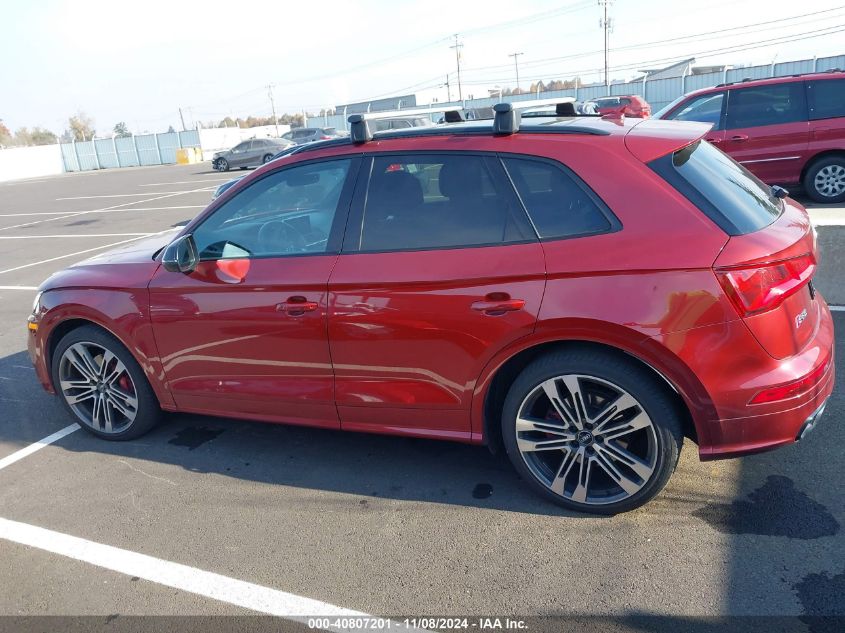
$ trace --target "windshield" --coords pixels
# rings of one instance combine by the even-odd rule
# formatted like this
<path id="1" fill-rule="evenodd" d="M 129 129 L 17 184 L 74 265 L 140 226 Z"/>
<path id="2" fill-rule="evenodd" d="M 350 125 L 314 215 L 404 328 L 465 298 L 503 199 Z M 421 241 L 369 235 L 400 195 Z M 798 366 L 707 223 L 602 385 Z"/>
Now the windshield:
<path id="1" fill-rule="evenodd" d="M 660 119 L 668 112 L 672 109 L 679 103 L 686 98 L 686 95 L 681 95 L 681 96 L 672 101 L 668 104 L 656 112 L 653 116 L 653 118 Z"/>

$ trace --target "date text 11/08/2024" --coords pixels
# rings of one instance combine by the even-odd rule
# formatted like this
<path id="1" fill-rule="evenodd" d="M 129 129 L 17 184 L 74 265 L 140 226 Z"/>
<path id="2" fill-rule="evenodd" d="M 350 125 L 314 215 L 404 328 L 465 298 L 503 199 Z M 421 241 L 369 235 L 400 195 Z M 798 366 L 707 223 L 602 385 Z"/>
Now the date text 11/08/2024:
<path id="1" fill-rule="evenodd" d="M 524 620 L 507 617 L 476 617 L 472 618 L 462 617 L 436 617 L 400 618 L 396 619 L 372 617 L 356 617 L 323 618 L 309 618 L 307 624 L 310 629 L 372 630 L 405 629 L 452 630 L 523 630 L 529 628 Z"/>

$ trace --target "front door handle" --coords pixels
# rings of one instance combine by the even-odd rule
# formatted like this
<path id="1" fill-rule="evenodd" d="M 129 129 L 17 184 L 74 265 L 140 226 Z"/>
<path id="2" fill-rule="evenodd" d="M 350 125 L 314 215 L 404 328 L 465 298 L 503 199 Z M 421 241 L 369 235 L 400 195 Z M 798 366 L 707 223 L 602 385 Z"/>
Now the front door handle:
<path id="1" fill-rule="evenodd" d="M 472 309 L 483 313 L 490 316 L 497 316 L 509 312 L 521 310 L 525 307 L 525 300 L 519 299 L 511 299 L 491 300 L 486 300 L 474 302 L 471 306 Z"/>
<path id="2" fill-rule="evenodd" d="M 747 140 L 748 140 L 748 136 L 743 134 L 739 134 L 731 136 L 731 140 L 735 142 L 743 142 Z"/>
<path id="3" fill-rule="evenodd" d="M 316 311 L 319 307 L 317 302 L 308 301 L 304 296 L 291 296 L 284 302 L 277 304 L 276 310 L 291 316 L 300 316 L 308 312 Z"/>
<path id="4" fill-rule="evenodd" d="M 718 137 L 713 137 L 711 138 L 706 138 L 705 140 L 713 144 L 717 144 L 717 143 L 721 142 L 722 139 Z"/>

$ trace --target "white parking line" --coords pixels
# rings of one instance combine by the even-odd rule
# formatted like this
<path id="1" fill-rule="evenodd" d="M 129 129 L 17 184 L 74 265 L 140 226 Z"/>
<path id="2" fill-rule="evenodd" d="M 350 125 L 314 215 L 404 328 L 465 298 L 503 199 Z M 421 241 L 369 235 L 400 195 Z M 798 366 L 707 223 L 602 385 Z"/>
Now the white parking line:
<path id="1" fill-rule="evenodd" d="M 172 231 L 176 231 L 179 227 L 176 227 L 155 233 L 147 234 L 125 240 L 103 245 L 96 247 L 43 260 L 18 266 L 4 270 L 0 270 L 0 274 L 3 274 L 63 259 L 77 256 L 97 251 L 106 249 L 139 240 L 149 236 L 158 235 Z"/>
<path id="2" fill-rule="evenodd" d="M 33 291 L 37 290 L 37 286 L 0 286 L 0 290 L 20 290 Z"/>
<path id="3" fill-rule="evenodd" d="M 117 194 L 70 197 L 64 197 L 55 199 L 56 201 L 77 200 L 107 198 L 135 197 L 144 196 L 149 196 L 151 193 L 143 193 Z M 211 191 L 212 187 L 207 187 L 186 191 L 176 191 L 154 192 L 161 194 L 177 194 L 188 193 L 196 191 Z"/>
<path id="4" fill-rule="evenodd" d="M 840 311 L 845 312 L 845 306 L 840 306 L 830 305 L 828 306 L 831 311 Z"/>
<path id="5" fill-rule="evenodd" d="M 22 228 L 48 222 L 89 214 L 115 210 L 134 205 L 172 197 L 176 195 L 182 195 L 186 193 L 192 193 L 200 191 L 207 191 L 204 189 L 196 189 L 174 194 L 158 195 L 154 197 L 134 202 L 129 202 L 94 210 L 75 212 L 69 212 L 68 214 L 30 222 L 4 227 L 0 227 L 0 231 L 3 231 L 18 228 Z"/>
<path id="6" fill-rule="evenodd" d="M 365 614 L 320 601 L 225 576 L 219 574 L 88 540 L 24 523 L 0 518 L 0 539 L 35 548 L 120 573 L 262 613 L 293 620 L 302 621 L 311 616 L 370 617 Z"/>
<path id="7" fill-rule="evenodd" d="M 71 234 L 49 235 L 8 236 L 0 236 L 0 240 L 33 239 L 64 238 L 85 238 L 108 237 L 115 237 L 146 236 L 151 234 L 149 233 L 113 233 L 109 234 Z"/>
<path id="8" fill-rule="evenodd" d="M 226 178 L 204 179 L 199 179 L 191 181 L 178 181 L 159 183 L 149 183 L 139 184 L 138 186 L 142 187 L 159 186 L 177 184 L 192 184 L 198 182 L 225 182 L 234 179 L 233 177 L 224 177 Z"/>
<path id="9" fill-rule="evenodd" d="M 114 212 L 141 211 L 175 210 L 182 209 L 203 209 L 208 205 L 181 205 L 179 206 L 151 207 L 115 208 L 98 209 L 81 212 L 74 212 L 77 213 L 102 214 Z M 0 214 L 0 217 L 16 217 L 61 215 L 65 216 L 69 213 L 66 211 L 60 212 L 31 212 L 7 214 Z M 144 201 L 139 201 L 137 204 Z"/>
<path id="10" fill-rule="evenodd" d="M 0 459 L 0 470 L 1 470 L 18 461 L 34 453 L 81 428 L 78 424 L 72 424 L 16 452 L 4 458 Z"/>

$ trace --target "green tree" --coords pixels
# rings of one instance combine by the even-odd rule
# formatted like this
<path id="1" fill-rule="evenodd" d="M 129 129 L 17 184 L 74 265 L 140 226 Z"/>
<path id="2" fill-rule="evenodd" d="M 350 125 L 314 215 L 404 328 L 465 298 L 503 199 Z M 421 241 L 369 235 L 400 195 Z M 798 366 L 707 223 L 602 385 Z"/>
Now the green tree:
<path id="1" fill-rule="evenodd" d="M 76 115 L 72 116 L 68 119 L 69 131 L 75 141 L 82 141 L 91 140 L 95 133 L 93 126 L 93 120 L 80 111 Z"/>
<path id="2" fill-rule="evenodd" d="M 26 127 L 22 127 L 15 131 L 14 139 L 13 144 L 19 146 L 28 146 L 33 145 L 33 141 L 31 132 Z"/>
<path id="3" fill-rule="evenodd" d="M 127 126 L 125 122 L 119 122 L 114 126 L 113 131 L 114 135 L 119 138 L 131 137 L 132 135 Z"/>
<path id="4" fill-rule="evenodd" d="M 8 127 L 4 124 L 2 119 L 0 119 L 0 146 L 6 146 L 12 144 L 12 134 Z"/>
<path id="5" fill-rule="evenodd" d="M 50 145 L 58 143 L 58 137 L 52 131 L 39 127 L 34 127 L 30 133 L 32 145 Z"/>

